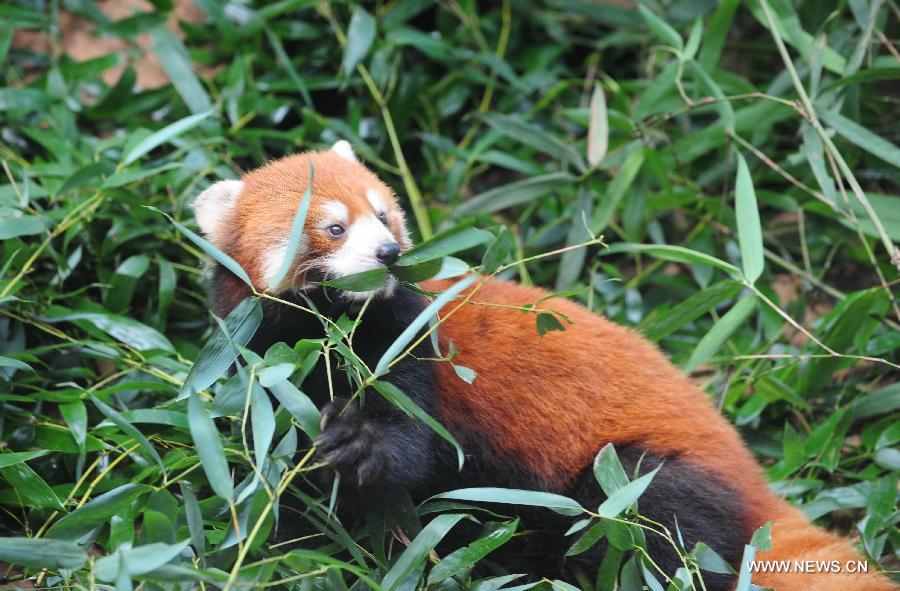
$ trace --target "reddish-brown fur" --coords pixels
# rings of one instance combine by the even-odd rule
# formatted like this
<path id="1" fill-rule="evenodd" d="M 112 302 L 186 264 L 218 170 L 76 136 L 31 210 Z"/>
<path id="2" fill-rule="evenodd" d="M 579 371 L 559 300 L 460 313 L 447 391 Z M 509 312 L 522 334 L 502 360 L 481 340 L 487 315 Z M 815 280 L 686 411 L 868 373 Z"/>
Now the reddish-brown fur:
<path id="1" fill-rule="evenodd" d="M 760 560 L 801 559 L 849 561 L 861 558 L 846 541 L 809 523 L 801 513 L 770 491 L 758 465 L 733 427 L 718 413 L 705 393 L 696 387 L 648 341 L 632 331 L 595 314 L 569 300 L 555 298 L 541 302 L 540 308 L 558 310 L 574 322 L 564 330 L 537 334 L 534 313 L 495 306 L 532 306 L 550 295 L 545 290 L 492 279 L 482 284 L 465 305 L 449 304 L 441 312 L 440 341 L 445 352 L 451 342 L 459 352 L 452 361 L 477 371 L 477 377 L 471 385 L 459 380 L 450 364 L 438 364 L 440 391 L 439 419 L 448 426 L 477 430 L 494 440 L 495 446 L 515 462 L 525 462 L 559 490 L 565 490 L 606 443 L 636 443 L 658 456 L 678 455 L 719 476 L 742 495 L 747 504 L 745 517 L 751 531 L 773 520 L 773 550 L 759 555 Z M 780 590 L 863 591 L 887 591 L 896 587 L 875 572 L 868 574 L 754 574 L 753 582 Z M 425 288 L 442 292 L 450 283 L 426 282 Z"/>
<path id="2" fill-rule="evenodd" d="M 554 297 L 539 306 L 560 311 L 574 322 L 563 332 L 551 332 L 542 337 L 535 330 L 535 314 L 503 307 L 533 305 L 550 295 L 544 290 L 496 280 L 479 282 L 470 302 L 456 309 L 459 301 L 448 304 L 441 312 L 440 340 L 445 353 L 451 342 L 459 352 L 453 362 L 476 370 L 477 377 L 471 386 L 459 379 L 448 363 L 437 363 L 439 387 L 438 418 L 451 429 L 476 429 L 492 440 L 495 448 L 519 465 L 523 463 L 542 477 L 550 489 L 565 490 L 607 442 L 638 445 L 658 456 L 678 455 L 729 484 L 743 498 L 748 532 L 772 520 L 774 548 L 759 559 L 855 560 L 859 557 L 847 541 L 812 525 L 799 512 L 770 491 L 758 465 L 735 430 L 712 405 L 707 395 L 695 386 L 646 339 L 570 301 Z M 394 205 L 393 195 L 364 167 L 327 151 L 285 158 L 246 175 L 244 188 L 226 234 L 233 242 L 222 246 L 258 281 L 260 255 L 288 234 L 292 219 L 307 182 L 308 156 L 316 169 L 313 201 L 307 228 L 311 236 L 307 257 L 327 253 L 333 246 L 311 230 L 322 201 L 339 198 L 353 212 L 371 211 L 364 192 L 371 187 L 383 187 L 382 195 Z M 888 591 L 896 587 L 875 572 L 867 575 L 806 574 L 754 575 L 753 582 L 783 591 L 817 590 L 826 591 Z M 247 292 L 235 281 L 225 298 L 234 306 Z M 397 238 L 405 235 L 399 214 L 390 227 Z M 436 291 L 446 288 L 449 282 L 426 282 L 425 288 Z"/>

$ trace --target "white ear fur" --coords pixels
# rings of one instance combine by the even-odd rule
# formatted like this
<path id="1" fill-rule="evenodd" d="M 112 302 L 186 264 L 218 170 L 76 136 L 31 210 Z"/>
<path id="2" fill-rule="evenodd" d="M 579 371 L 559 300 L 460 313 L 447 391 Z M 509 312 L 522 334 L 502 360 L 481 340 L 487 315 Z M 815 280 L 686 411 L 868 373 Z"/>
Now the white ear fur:
<path id="1" fill-rule="evenodd" d="M 217 236 L 223 228 L 224 223 L 231 211 L 243 187 L 243 182 L 238 180 L 222 180 L 211 185 L 197 196 L 192 205 L 198 225 L 203 234 L 213 243 L 217 242 Z"/>
<path id="2" fill-rule="evenodd" d="M 343 158 L 349 161 L 356 162 L 358 161 L 350 143 L 345 140 L 339 140 L 332 146 L 331 151 L 336 153 Z"/>

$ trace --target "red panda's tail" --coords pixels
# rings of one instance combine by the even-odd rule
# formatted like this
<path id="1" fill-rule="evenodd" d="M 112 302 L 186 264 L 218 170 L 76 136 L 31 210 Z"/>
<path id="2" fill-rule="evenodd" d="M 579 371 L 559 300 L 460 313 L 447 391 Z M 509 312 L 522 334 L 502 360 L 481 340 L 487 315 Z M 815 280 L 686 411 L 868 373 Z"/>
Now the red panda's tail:
<path id="1" fill-rule="evenodd" d="M 879 572 L 876 565 L 869 562 L 852 548 L 849 542 L 810 523 L 802 513 L 779 498 L 776 504 L 772 526 L 772 547 L 769 551 L 757 553 L 753 566 L 752 583 L 779 591 L 896 591 L 900 588 Z"/>

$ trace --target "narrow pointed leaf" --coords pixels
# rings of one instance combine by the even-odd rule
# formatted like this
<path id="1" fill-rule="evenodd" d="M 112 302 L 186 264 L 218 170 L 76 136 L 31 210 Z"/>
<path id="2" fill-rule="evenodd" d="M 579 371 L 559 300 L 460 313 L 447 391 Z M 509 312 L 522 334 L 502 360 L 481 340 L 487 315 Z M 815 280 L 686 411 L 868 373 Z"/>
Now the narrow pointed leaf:
<path id="1" fill-rule="evenodd" d="M 759 212 L 752 180 L 746 161 L 739 153 L 737 159 L 737 175 L 735 187 L 735 204 L 738 235 L 741 253 L 743 274 L 750 283 L 754 283 L 762 273 L 764 266 L 763 243 Z"/>
<path id="2" fill-rule="evenodd" d="M 233 483 L 218 430 L 198 394 L 194 393 L 190 396 L 188 404 L 188 419 L 190 432 L 200 458 L 202 467 L 215 493 L 225 500 L 231 499 L 233 495 Z"/>
<path id="3" fill-rule="evenodd" d="M 755 308 L 756 304 L 755 297 L 747 296 L 738 301 L 712 328 L 699 342 L 687 364 L 683 368 L 685 372 L 691 372 L 715 354 L 736 329 L 748 318 Z"/>

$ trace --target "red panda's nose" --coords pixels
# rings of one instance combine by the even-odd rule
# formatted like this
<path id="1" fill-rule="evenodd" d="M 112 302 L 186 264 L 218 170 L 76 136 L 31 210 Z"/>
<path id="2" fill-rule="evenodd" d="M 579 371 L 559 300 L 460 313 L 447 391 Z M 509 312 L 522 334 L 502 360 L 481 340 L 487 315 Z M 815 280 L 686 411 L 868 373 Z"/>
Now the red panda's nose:
<path id="1" fill-rule="evenodd" d="M 382 244 L 377 247 L 375 255 L 378 261 L 387 266 L 394 264 L 398 259 L 401 251 L 400 246 L 396 243 L 392 242 L 390 243 Z"/>

